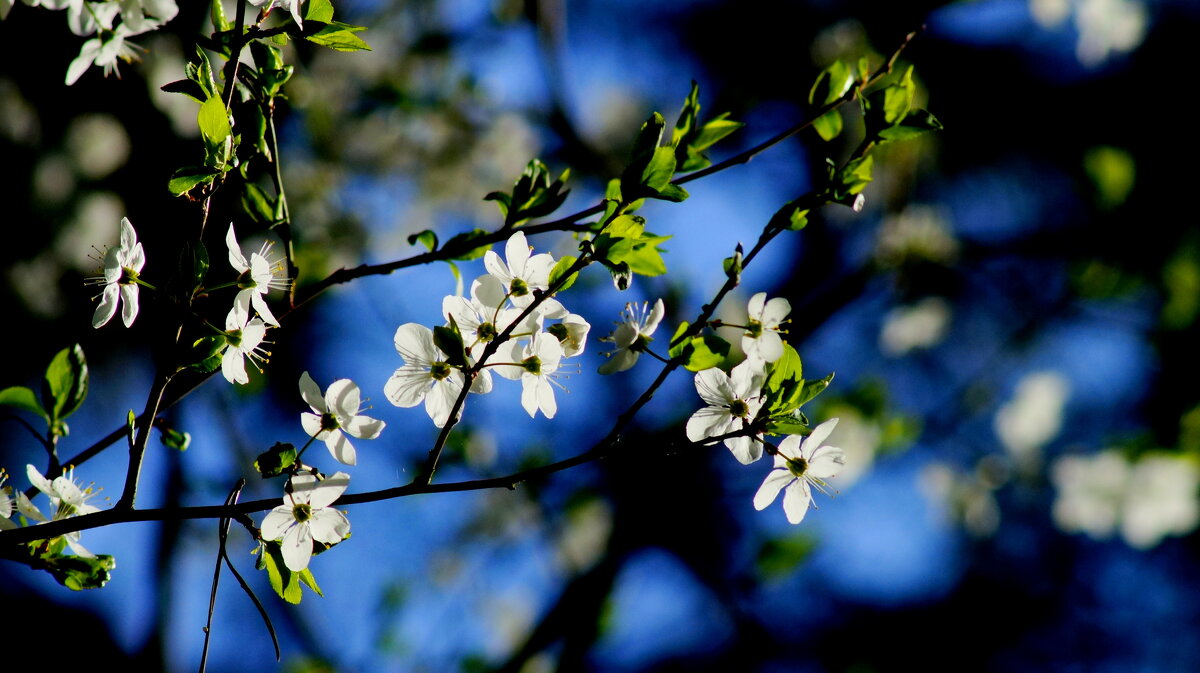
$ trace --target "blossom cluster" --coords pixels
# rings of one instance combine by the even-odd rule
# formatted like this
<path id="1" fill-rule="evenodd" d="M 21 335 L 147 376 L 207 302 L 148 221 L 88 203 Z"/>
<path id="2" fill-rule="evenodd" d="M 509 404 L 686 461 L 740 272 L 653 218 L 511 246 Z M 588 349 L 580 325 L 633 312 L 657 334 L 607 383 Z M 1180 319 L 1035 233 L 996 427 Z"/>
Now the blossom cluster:
<path id="1" fill-rule="evenodd" d="M 774 455 L 773 465 L 753 499 L 754 508 L 761 510 L 773 503 L 782 490 L 784 512 L 792 524 L 800 524 L 813 501 L 812 488 L 827 493 L 826 480 L 837 475 L 845 461 L 843 449 L 823 444 L 837 425 L 838 418 L 831 419 L 815 427 L 805 439 L 793 433 L 774 446 L 762 439 L 765 428 L 761 418 L 766 396 L 764 389 L 770 366 L 784 356 L 784 345 L 780 333 L 790 311 L 790 303 L 784 298 L 767 299 L 766 292 L 751 296 L 747 309 L 747 324 L 739 326 L 743 331 L 741 343 L 746 359 L 727 373 L 716 367 L 697 372 L 694 383 L 698 393 L 707 406 L 694 412 L 685 426 L 688 440 L 698 442 L 719 437 L 741 464 L 747 465 L 760 460 L 765 449 Z"/>
<path id="2" fill-rule="evenodd" d="M 8 530 L 18 527 L 12 517 L 15 509 L 24 519 L 26 523 L 33 522 L 33 525 L 70 518 L 99 511 L 97 507 L 87 502 L 100 491 L 92 485 L 82 486 L 74 480 L 74 471 L 71 467 L 61 475 L 51 480 L 47 478 L 32 464 L 26 466 L 27 477 L 32 485 L 49 499 L 49 516 L 43 513 L 23 492 L 17 491 L 15 499 L 11 496 L 11 488 L 3 485 L 8 475 L 0 469 L 0 530 Z M 81 532 L 75 531 L 62 536 L 68 546 L 78 557 L 95 558 L 94 554 L 80 543 Z"/>
<path id="3" fill-rule="evenodd" d="M 539 412 L 552 419 L 558 411 L 554 388 L 567 369 L 563 359 L 583 354 L 590 325 L 583 317 L 568 311 L 557 299 L 547 295 L 555 259 L 548 253 L 532 254 L 524 233 L 518 231 L 507 240 L 504 258 L 490 249 L 484 256 L 486 272 L 471 283 L 470 297 L 448 296 L 443 299 L 442 312 L 446 322 L 437 332 L 450 337 L 439 341 L 433 329 L 417 323 L 402 324 L 395 332 L 394 345 L 404 362 L 385 384 L 384 394 L 397 407 L 413 407 L 423 403 L 427 414 L 438 428 L 447 424 L 469 377 L 471 393 L 486 394 L 493 390 L 492 370 L 503 378 L 522 382 L 521 405 L 532 418 Z"/>

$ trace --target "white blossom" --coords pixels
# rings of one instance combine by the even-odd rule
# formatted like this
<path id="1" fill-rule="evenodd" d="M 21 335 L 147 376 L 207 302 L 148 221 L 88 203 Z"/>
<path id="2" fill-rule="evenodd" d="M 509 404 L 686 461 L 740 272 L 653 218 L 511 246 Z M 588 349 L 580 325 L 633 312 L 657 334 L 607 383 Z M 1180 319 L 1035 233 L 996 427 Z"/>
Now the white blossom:
<path id="1" fill-rule="evenodd" d="M 609 337 L 605 337 L 600 340 L 614 343 L 616 347 L 614 351 L 603 353 L 609 359 L 597 369 L 602 374 L 610 374 L 631 368 L 636 362 L 640 353 L 651 340 L 650 335 L 654 332 L 664 316 L 665 310 L 662 300 L 658 299 L 651 310 L 645 302 L 639 306 L 627 302 L 623 315 L 623 320 Z"/>
<path id="2" fill-rule="evenodd" d="M 89 280 L 92 284 L 105 284 L 99 303 L 94 313 L 92 323 L 94 328 L 99 328 L 108 323 L 115 314 L 118 307 L 123 303 L 122 314 L 122 321 L 126 327 L 130 327 L 136 318 L 139 311 L 139 292 L 138 277 L 146 261 L 144 251 L 128 218 L 122 218 L 119 245 L 108 249 L 105 255 L 103 277 Z"/>
<path id="3" fill-rule="evenodd" d="M 278 327 L 279 323 L 273 315 L 265 301 L 265 295 L 271 289 L 287 289 L 290 285 L 282 259 L 268 259 L 268 254 L 272 244 L 271 240 L 265 241 L 259 252 L 251 253 L 249 260 L 243 255 L 231 222 L 226 239 L 229 262 L 239 274 L 237 285 L 240 290 L 236 297 L 232 311 L 241 322 L 246 322 L 251 305 L 266 324 Z"/>
<path id="4" fill-rule="evenodd" d="M 791 309 L 790 304 L 785 298 L 777 297 L 767 301 L 765 291 L 752 296 L 748 304 L 748 324 L 746 333 L 742 337 L 742 348 L 748 358 L 757 358 L 769 363 L 774 362 L 782 356 L 784 351 L 782 339 L 779 335 L 780 329 Z"/>
<path id="5" fill-rule="evenodd" d="M 347 465 L 356 465 L 356 451 L 346 435 L 361 439 L 375 439 L 387 425 L 382 421 L 360 414 L 361 400 L 359 387 L 348 379 L 340 379 L 331 383 L 324 395 L 306 370 L 302 375 L 299 382 L 300 395 L 309 405 L 314 413 L 301 413 L 301 422 L 306 434 L 318 440 L 324 441 L 331 455 L 340 462 Z"/>
<path id="6" fill-rule="evenodd" d="M 384 393 L 392 404 L 399 407 L 412 407 L 424 401 L 426 412 L 437 427 L 443 427 L 449 418 L 451 411 L 464 383 L 463 373 L 446 362 L 446 357 L 434 343 L 432 329 L 416 323 L 407 323 L 399 327 L 394 336 L 394 346 L 406 364 L 396 370 L 385 385 Z"/>
<path id="7" fill-rule="evenodd" d="M 26 470 L 27 477 L 32 485 L 49 498 L 51 515 L 48 519 L 23 493 L 17 492 L 17 507 L 21 514 L 39 523 L 54 521 L 101 511 L 87 502 L 99 492 L 91 486 L 81 487 L 74 479 L 74 469 L 70 469 L 52 480 L 46 478 L 32 464 L 28 464 Z M 63 536 L 67 544 L 77 556 L 89 558 L 96 556 L 80 544 L 81 531 L 73 531 Z"/>
<path id="8" fill-rule="evenodd" d="M 728 374 L 716 367 L 696 373 L 695 386 L 699 395 L 708 406 L 693 413 L 686 425 L 687 436 L 690 441 L 697 442 L 709 437 L 715 437 L 747 427 L 757 414 L 763 403 L 761 393 L 764 377 L 761 361 L 748 359 L 737 366 Z M 724 439 L 724 443 L 741 464 L 749 464 L 762 457 L 762 444 L 750 435 Z"/>
<path id="9" fill-rule="evenodd" d="M 329 545 L 337 544 L 349 535 L 350 525 L 345 515 L 329 506 L 338 499 L 348 486 L 349 476 L 343 472 L 339 472 L 322 480 L 311 474 L 305 473 L 294 475 L 289 479 L 283 500 L 284 504 L 275 508 L 265 516 L 261 528 L 262 539 L 280 541 L 282 555 L 287 568 L 296 573 L 306 569 L 312 555 L 314 541 Z"/>
<path id="10" fill-rule="evenodd" d="M 520 379 L 522 383 L 522 391 L 521 402 L 524 409 L 533 417 L 539 409 L 548 418 L 553 418 L 557 410 L 557 406 L 552 383 L 563 355 L 563 350 L 557 338 L 546 332 L 536 332 L 527 346 L 515 341 L 504 344 L 500 350 L 504 355 L 500 358 L 510 364 L 497 365 L 497 373 L 509 379 Z"/>
<path id="11" fill-rule="evenodd" d="M 774 458 L 774 465 L 755 495 L 753 502 L 755 508 L 761 511 L 774 502 L 780 491 L 784 491 L 783 508 L 790 523 L 797 524 L 801 522 L 813 500 L 811 489 L 815 488 L 826 493 L 826 480 L 836 475 L 845 461 L 844 454 L 840 448 L 826 446 L 822 444 L 835 427 L 838 419 L 833 418 L 817 426 L 803 442 L 798 435 L 790 435 L 780 443 Z"/>
<path id="12" fill-rule="evenodd" d="M 484 260 L 485 267 L 490 275 L 497 279 L 505 289 L 513 304 L 522 308 L 526 307 L 534 300 L 533 291 L 537 289 L 548 290 L 548 279 L 555 262 L 549 254 L 530 255 L 530 248 L 523 232 L 517 231 L 506 242 L 506 260 L 502 260 L 498 254 L 490 250 L 485 253 Z"/>
<path id="13" fill-rule="evenodd" d="M 242 314 L 240 319 L 234 310 L 227 315 L 224 337 L 228 344 L 222 356 L 222 374 L 231 383 L 247 384 L 249 380 L 244 363 L 247 359 L 261 372 L 258 362 L 266 362 L 270 353 L 262 348 L 267 327 L 261 319 L 257 317 L 247 322 L 248 314 Z"/>

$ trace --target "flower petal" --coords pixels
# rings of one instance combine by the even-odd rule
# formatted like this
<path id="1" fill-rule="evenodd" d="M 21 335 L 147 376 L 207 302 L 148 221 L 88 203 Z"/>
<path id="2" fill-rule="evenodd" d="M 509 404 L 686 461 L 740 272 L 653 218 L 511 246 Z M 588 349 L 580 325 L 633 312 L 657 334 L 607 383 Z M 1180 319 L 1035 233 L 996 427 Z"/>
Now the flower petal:
<path id="1" fill-rule="evenodd" d="M 324 440 L 331 455 L 334 459 L 343 464 L 352 466 L 356 465 L 356 451 L 344 433 L 340 430 L 331 430 Z"/>
<path id="2" fill-rule="evenodd" d="M 841 448 L 826 446 L 819 446 L 808 459 L 808 467 L 807 474 L 818 479 L 826 479 L 836 476 L 845 463 L 845 453 Z"/>
<path id="3" fill-rule="evenodd" d="M 413 407 L 420 403 L 427 395 L 434 382 L 427 369 L 409 364 L 397 369 L 389 379 L 384 388 L 384 394 L 393 405 L 400 407 Z"/>
<path id="4" fill-rule="evenodd" d="M 284 536 L 280 543 L 282 555 L 287 568 L 294 572 L 300 572 L 306 569 L 312 556 L 312 539 L 310 527 L 306 522 L 292 527 Z"/>
<path id="5" fill-rule="evenodd" d="M 735 437 L 724 440 L 724 443 L 738 461 L 743 465 L 747 465 L 757 461 L 762 457 L 762 445 L 757 441 L 750 437 Z"/>
<path id="6" fill-rule="evenodd" d="M 230 345 L 226 350 L 222 357 L 222 374 L 230 383 L 247 384 L 248 378 L 245 367 L 243 354 Z"/>
<path id="7" fill-rule="evenodd" d="M 260 528 L 260 534 L 264 540 L 277 540 L 283 537 L 289 528 L 293 525 L 297 523 L 294 517 L 292 508 L 285 505 L 280 505 L 271 510 L 264 519 Z"/>
<path id="8" fill-rule="evenodd" d="M 326 508 L 319 511 L 314 512 L 313 517 L 310 521 L 310 530 L 314 539 L 325 544 L 335 544 L 342 541 L 350 532 L 350 523 L 342 513 L 336 509 Z"/>
<path id="9" fill-rule="evenodd" d="M 448 420 L 452 409 L 463 384 L 461 373 L 453 372 L 448 378 L 436 383 L 430 390 L 425 399 L 425 409 L 436 427 L 442 428 Z"/>
<path id="10" fill-rule="evenodd" d="M 115 284 L 110 284 L 105 286 L 101 296 L 101 299 L 94 313 L 92 323 L 94 328 L 99 328 L 107 324 L 115 314 L 119 301 L 119 285 Z"/>
<path id="11" fill-rule="evenodd" d="M 613 353 L 611 357 L 598 368 L 599 373 L 605 375 L 627 370 L 634 366 L 638 358 L 639 353 L 626 349 L 619 349 Z"/>
<path id="12" fill-rule="evenodd" d="M 775 297 L 766 303 L 765 308 L 762 310 L 761 321 L 764 327 L 768 329 L 776 327 L 787 317 L 791 310 L 791 306 L 787 299 L 780 297 Z"/>
<path id="13" fill-rule="evenodd" d="M 254 289 L 242 291 L 249 293 L 249 299 L 258 314 L 265 323 L 277 327 L 281 326 L 274 316 L 265 301 L 264 294 Z"/>
<path id="14" fill-rule="evenodd" d="M 772 503 L 783 488 L 794 479 L 790 472 L 786 469 L 773 468 L 767 475 L 754 497 L 753 503 L 755 508 L 760 511 L 764 509 Z"/>
<path id="15" fill-rule="evenodd" d="M 757 350 L 759 357 L 764 361 L 770 363 L 774 362 L 780 359 L 784 352 L 783 343 L 779 334 L 773 331 L 764 331 L 758 340 L 758 346 Z"/>
<path id="16" fill-rule="evenodd" d="M 789 522 L 793 524 L 799 524 L 803 519 L 812 501 L 811 493 L 808 483 L 802 479 L 796 479 L 785 488 L 783 503 L 784 510 Z"/>
<path id="17" fill-rule="evenodd" d="M 760 292 L 753 295 L 748 302 L 747 310 L 748 318 L 761 322 L 761 318 L 766 300 L 767 293 Z"/>
<path id="18" fill-rule="evenodd" d="M 326 439 L 322 434 L 322 416 L 309 412 L 303 412 L 301 415 L 301 421 L 302 427 L 308 436 L 319 439 Z"/>
<path id="19" fill-rule="evenodd" d="M 326 392 L 325 397 L 328 404 L 328 408 L 337 418 L 339 422 L 348 421 L 357 415 L 361 405 L 360 388 L 349 379 L 340 379 L 331 383 Z"/>
<path id="20" fill-rule="evenodd" d="M 505 251 L 507 264 L 508 269 L 514 277 L 525 277 L 525 270 L 526 262 L 530 256 L 530 250 L 525 236 L 523 232 L 518 231 L 511 236 L 506 243 Z"/>
<path id="21" fill-rule="evenodd" d="M 299 380 L 299 391 L 303 400 L 318 414 L 323 414 L 329 412 L 319 387 L 311 377 L 309 373 L 305 370 L 302 374 Z M 310 437 L 314 434 L 310 432 Z"/>
<path id="22" fill-rule="evenodd" d="M 233 225 L 231 222 L 227 235 L 226 240 L 228 251 L 228 258 L 231 265 L 237 272 L 241 273 L 249 270 L 249 264 L 244 256 L 243 256 L 235 234 Z"/>
<path id="23" fill-rule="evenodd" d="M 714 367 L 702 371 L 696 374 L 694 381 L 697 392 L 704 402 L 712 406 L 720 407 L 729 404 L 738 398 L 731 383 L 730 377 L 718 368 Z"/>
<path id="24" fill-rule="evenodd" d="M 343 425 L 343 431 L 353 437 L 361 439 L 372 439 L 377 438 L 386 425 L 384 421 L 360 415 L 357 415 L 347 423 Z"/>
<path id="25" fill-rule="evenodd" d="M 308 501 L 314 510 L 327 507 L 337 500 L 347 488 L 350 480 L 349 474 L 340 471 L 320 481 L 312 491 Z"/>
<path id="26" fill-rule="evenodd" d="M 651 312 L 645 323 L 641 329 L 641 333 L 647 336 L 651 335 L 655 331 L 665 314 L 665 308 L 662 299 L 658 298 Z"/>
<path id="27" fill-rule="evenodd" d="M 394 338 L 394 345 L 397 351 L 408 365 L 419 365 L 427 367 L 440 358 L 440 354 L 434 344 L 432 330 L 426 326 L 416 323 L 407 323 L 397 328 Z"/>
<path id="28" fill-rule="evenodd" d="M 718 436 L 730 431 L 733 425 L 733 418 L 726 407 L 709 406 L 701 409 L 692 414 L 686 425 L 686 435 L 690 441 L 696 442 L 708 437 Z"/>
<path id="29" fill-rule="evenodd" d="M 123 323 L 127 328 L 131 326 L 138 315 L 139 309 L 139 287 L 135 284 L 120 285 L 120 293 L 123 301 L 122 314 L 122 319 Z"/>
<path id="30" fill-rule="evenodd" d="M 807 460 L 811 460 L 812 457 L 821 444 L 827 439 L 838 423 L 839 418 L 832 418 L 818 425 L 804 441 L 801 449 L 803 457 Z"/>

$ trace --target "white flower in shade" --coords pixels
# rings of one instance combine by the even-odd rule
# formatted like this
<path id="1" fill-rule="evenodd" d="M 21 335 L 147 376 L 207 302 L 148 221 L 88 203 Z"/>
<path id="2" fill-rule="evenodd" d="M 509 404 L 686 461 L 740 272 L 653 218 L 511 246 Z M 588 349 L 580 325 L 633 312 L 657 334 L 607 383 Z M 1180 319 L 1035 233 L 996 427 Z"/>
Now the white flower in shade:
<path id="1" fill-rule="evenodd" d="M 229 262 L 239 274 L 237 285 L 240 290 L 235 299 L 233 310 L 240 317 L 244 315 L 248 316 L 251 305 L 266 324 L 278 327 L 279 323 L 271 312 L 265 300 L 266 293 L 271 289 L 285 290 L 290 286 L 282 260 L 268 258 L 268 253 L 272 245 L 272 241 L 265 241 L 259 252 L 251 254 L 248 260 L 242 253 L 231 222 L 226 239 Z"/>
<path id="2" fill-rule="evenodd" d="M 322 480 L 311 474 L 305 473 L 294 475 L 289 479 L 283 500 L 284 504 L 275 508 L 265 516 L 261 528 L 261 535 L 264 540 L 279 540 L 285 565 L 293 572 L 301 572 L 307 568 L 312 555 L 314 541 L 329 545 L 337 544 L 350 534 L 350 525 L 344 514 L 329 506 L 338 499 L 348 486 L 349 476 L 343 472 L 338 472 Z"/>
<path id="3" fill-rule="evenodd" d="M 261 10 L 264 12 L 268 12 L 274 7 L 278 6 L 290 12 L 297 26 L 302 28 L 302 15 L 300 11 L 300 5 L 303 0 L 249 0 L 251 4 L 257 7 L 267 6 Z"/>
<path id="4" fill-rule="evenodd" d="M 224 337 L 228 344 L 222 357 L 222 374 L 230 383 L 248 384 L 249 380 L 244 363 L 247 359 L 261 372 L 258 362 L 266 362 L 270 353 L 261 347 L 265 336 L 267 327 L 261 319 L 255 318 L 247 322 L 248 314 L 243 314 L 239 317 L 236 311 L 231 311 L 227 316 Z"/>
<path id="5" fill-rule="evenodd" d="M 319 388 L 308 373 L 304 371 L 298 383 L 301 395 L 315 413 L 301 413 L 302 426 L 308 435 L 325 443 L 332 456 L 341 463 L 348 465 L 356 465 L 356 451 L 346 435 L 361 439 L 375 439 L 386 426 L 383 421 L 370 418 L 360 414 L 361 401 L 359 387 L 348 379 L 341 379 L 331 383 L 323 397 Z"/>
<path id="6" fill-rule="evenodd" d="M 126 327 L 131 326 L 139 312 L 139 295 L 138 276 L 145 263 L 144 251 L 128 218 L 122 218 L 119 245 L 108 249 L 105 255 L 103 277 L 90 280 L 93 284 L 104 284 L 104 289 L 92 320 L 93 328 L 98 328 L 108 323 L 115 314 L 118 307 L 123 301 L 122 320 Z"/>
<path id="7" fill-rule="evenodd" d="M 801 522 L 813 500 L 811 488 L 826 492 L 825 480 L 836 475 L 845 461 L 844 452 L 839 448 L 822 445 L 836 425 L 838 419 L 833 418 L 817 426 L 803 442 L 798 434 L 789 436 L 780 443 L 774 458 L 774 465 L 754 497 L 753 503 L 755 508 L 761 511 L 774 502 L 780 491 L 784 491 L 783 507 L 790 523 L 797 524 Z"/>
<path id="8" fill-rule="evenodd" d="M 399 407 L 412 407 L 424 401 L 426 412 L 437 427 L 443 427 L 449 418 L 451 411 L 464 383 L 463 373 L 446 362 L 446 357 L 434 343 L 432 329 L 416 323 L 407 323 L 399 327 L 394 336 L 394 346 L 405 362 L 403 366 L 397 369 L 385 385 L 384 393 L 392 404 Z"/>
<path id="9" fill-rule="evenodd" d="M 9 530 L 17 527 L 16 523 L 11 520 L 15 505 L 11 495 L 11 488 L 3 485 L 7 478 L 7 473 L 2 469 L 0 469 L 0 530 Z"/>
<path id="10" fill-rule="evenodd" d="M 102 68 L 105 77 L 115 73 L 120 78 L 119 62 L 130 63 L 139 60 L 138 47 L 131 42 L 127 42 L 127 38 L 133 37 L 154 28 L 147 28 L 143 25 L 136 28 L 134 23 L 122 23 L 114 29 L 105 26 L 98 36 L 87 40 L 83 45 L 77 57 L 70 63 L 64 80 L 66 85 L 73 85 L 92 64 Z M 115 6 L 115 3 L 85 3 L 102 7 Z M 154 22 L 147 22 L 156 27 Z"/>
<path id="11" fill-rule="evenodd" d="M 59 520 L 101 511 L 96 507 L 86 502 L 99 492 L 91 486 L 82 487 L 74 481 L 73 468 L 52 480 L 47 479 L 30 463 L 25 471 L 31 484 L 50 499 L 51 518 L 47 518 L 23 493 L 18 493 L 17 508 L 26 517 L 40 523 L 52 520 Z M 77 556 L 89 558 L 96 556 L 80 544 L 81 531 L 74 531 L 63 536 L 67 544 Z"/>
<path id="12" fill-rule="evenodd" d="M 757 358 L 769 363 L 778 360 L 783 354 L 783 342 L 779 335 L 780 329 L 791 309 L 790 304 L 785 298 L 777 297 L 767 301 L 765 291 L 752 296 L 748 304 L 748 321 L 747 330 L 742 339 L 742 348 L 748 358 Z"/>
<path id="13" fill-rule="evenodd" d="M 509 238 L 506 244 L 506 261 L 501 259 L 498 254 L 490 250 L 485 253 L 484 264 L 489 274 L 500 282 L 514 305 L 524 308 L 533 301 L 533 290 L 538 289 L 547 290 L 549 275 L 555 263 L 551 255 L 544 253 L 530 256 L 530 249 L 523 232 L 518 231 Z"/>
<path id="14" fill-rule="evenodd" d="M 665 310 L 662 300 L 658 299 L 650 310 L 647 303 L 637 305 L 627 303 L 623 315 L 623 320 L 609 337 L 604 337 L 600 340 L 614 343 L 617 347 L 614 351 L 603 353 L 610 359 L 598 368 L 600 374 L 610 374 L 631 368 L 636 362 L 640 353 L 652 339 L 650 335 L 654 332 L 664 316 Z"/>
<path id="15" fill-rule="evenodd" d="M 749 359 L 736 366 L 728 375 L 716 367 L 699 372 L 695 377 L 695 386 L 700 396 L 708 406 L 697 411 L 691 416 L 685 427 L 689 441 L 697 442 L 709 437 L 715 437 L 747 427 L 757 414 L 763 401 L 760 395 L 764 378 L 761 361 Z M 741 464 L 749 464 L 762 457 L 762 444 L 753 437 L 743 436 L 724 439 L 724 443 Z"/>
<path id="16" fill-rule="evenodd" d="M 560 323 L 549 326 L 546 330 L 559 340 L 563 351 L 563 357 L 572 357 L 583 353 L 585 349 L 587 336 L 590 331 L 590 324 L 581 316 L 571 313 L 562 318 Z"/>
<path id="17" fill-rule="evenodd" d="M 546 332 L 536 332 L 527 346 L 515 341 L 504 343 L 500 349 L 501 359 L 512 364 L 497 365 L 496 369 L 498 374 L 510 379 L 520 379 L 522 383 L 522 391 L 521 402 L 524 409 L 534 418 L 539 408 L 547 418 L 553 418 L 557 410 L 557 406 L 552 383 L 563 355 L 562 347 L 557 338 Z"/>
<path id="18" fill-rule="evenodd" d="M 470 299 L 454 295 L 443 297 L 442 312 L 448 319 L 453 318 L 461 333 L 464 344 L 472 354 L 476 355 L 519 317 L 522 311 L 506 307 L 505 289 L 494 276 L 485 275 L 478 278 L 472 283 Z M 537 329 L 536 315 L 532 313 L 511 333 L 513 337 L 527 336 Z"/>

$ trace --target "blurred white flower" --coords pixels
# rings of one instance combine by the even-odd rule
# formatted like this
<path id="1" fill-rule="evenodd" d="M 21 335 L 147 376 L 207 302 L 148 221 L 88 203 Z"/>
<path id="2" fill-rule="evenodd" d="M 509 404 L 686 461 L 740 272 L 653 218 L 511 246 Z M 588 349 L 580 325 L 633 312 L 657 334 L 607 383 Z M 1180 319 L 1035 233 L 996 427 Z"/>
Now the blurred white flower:
<path id="1" fill-rule="evenodd" d="M 1147 454 L 1132 464 L 1115 448 L 1089 456 L 1064 456 L 1056 460 L 1051 470 L 1051 477 L 1058 492 L 1052 510 L 1055 523 L 1063 532 L 1082 532 L 1095 539 L 1108 539 L 1117 531 L 1129 545 L 1142 549 L 1152 548 L 1168 535 L 1183 535 L 1193 530 L 1200 521 L 1200 504 L 1197 500 L 1197 490 L 1200 486 L 1200 469 L 1194 461 L 1183 456 L 1164 453 Z"/>
<path id="2" fill-rule="evenodd" d="M 880 350 L 889 355 L 896 356 L 903 355 L 913 350 L 929 348 L 941 342 L 947 333 L 951 317 L 950 304 L 940 297 L 928 297 L 916 303 L 891 309 L 885 318 L 879 339 Z"/>
<path id="3" fill-rule="evenodd" d="M 1052 371 L 1043 371 L 1029 374 L 1022 378 L 1017 386 L 1012 399 L 1000 407 L 994 419 L 993 427 L 999 439 L 1019 467 L 1031 470 L 1040 464 L 1040 450 L 1061 431 L 1064 407 L 1070 392 L 1069 382 L 1059 373 Z"/>

